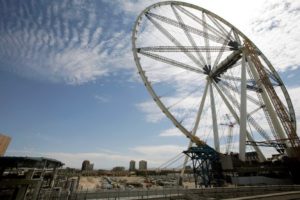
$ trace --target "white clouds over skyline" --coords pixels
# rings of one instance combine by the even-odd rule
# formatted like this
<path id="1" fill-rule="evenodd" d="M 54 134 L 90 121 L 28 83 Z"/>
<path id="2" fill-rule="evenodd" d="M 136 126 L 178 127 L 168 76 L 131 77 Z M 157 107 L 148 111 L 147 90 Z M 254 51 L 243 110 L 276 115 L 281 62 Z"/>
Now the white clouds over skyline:
<path id="1" fill-rule="evenodd" d="M 74 153 L 66 152 L 37 152 L 33 150 L 17 151 L 11 150 L 7 152 L 8 154 L 24 156 L 27 155 L 42 157 L 47 157 L 55 159 L 64 162 L 66 167 L 72 167 L 79 168 L 84 160 L 90 160 L 91 163 L 94 163 L 95 169 L 110 169 L 115 166 L 124 166 L 128 168 L 130 160 L 134 160 L 137 162 L 141 160 L 146 160 L 148 163 L 148 167 L 155 168 L 166 162 L 166 160 L 182 152 L 186 148 L 181 146 L 175 145 L 150 145 L 148 146 L 137 146 L 129 149 L 129 153 L 112 152 L 111 150 L 103 150 L 91 152 L 78 152 Z"/>

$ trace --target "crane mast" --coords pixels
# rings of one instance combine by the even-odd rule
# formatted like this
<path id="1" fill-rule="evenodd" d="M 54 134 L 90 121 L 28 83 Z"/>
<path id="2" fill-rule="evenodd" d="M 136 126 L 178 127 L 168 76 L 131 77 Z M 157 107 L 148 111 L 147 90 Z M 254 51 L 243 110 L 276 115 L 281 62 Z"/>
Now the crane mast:
<path id="1" fill-rule="evenodd" d="M 263 86 L 264 86 L 266 92 L 269 96 L 269 98 L 280 121 L 281 122 L 285 132 L 287 136 L 287 140 L 290 146 L 294 149 L 299 149 L 300 147 L 300 141 L 298 135 L 296 134 L 296 130 L 291 119 L 288 114 L 282 102 L 278 96 L 268 76 L 268 74 L 262 64 L 257 54 L 257 50 L 256 49 L 249 40 L 245 40 L 244 43 L 244 49 L 248 60 L 251 61 L 256 70 L 259 77 L 258 83 Z"/>

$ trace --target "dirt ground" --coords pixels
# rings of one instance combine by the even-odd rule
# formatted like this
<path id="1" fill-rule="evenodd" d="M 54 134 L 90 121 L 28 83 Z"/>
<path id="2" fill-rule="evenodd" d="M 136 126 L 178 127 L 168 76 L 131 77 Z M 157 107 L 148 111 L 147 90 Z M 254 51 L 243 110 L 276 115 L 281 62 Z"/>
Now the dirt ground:
<path id="1" fill-rule="evenodd" d="M 94 177 L 91 176 L 87 177 L 81 177 L 80 179 L 79 186 L 79 190 L 93 190 L 101 188 L 102 182 L 102 177 Z"/>
<path id="2" fill-rule="evenodd" d="M 90 176 L 84 177 L 86 176 L 82 176 L 80 179 L 78 190 L 97 190 L 102 189 L 102 185 L 104 181 L 105 182 L 104 177 Z M 147 184 L 144 177 L 134 176 L 129 176 L 131 177 L 126 176 L 123 176 L 119 177 L 110 177 L 108 178 L 119 185 L 123 185 L 127 183 L 139 183 L 143 185 L 143 188 L 146 188 Z M 194 182 L 184 182 L 183 185 L 184 188 L 194 188 Z M 150 188 L 157 189 L 162 187 L 160 186 L 152 185 L 152 187 Z"/>

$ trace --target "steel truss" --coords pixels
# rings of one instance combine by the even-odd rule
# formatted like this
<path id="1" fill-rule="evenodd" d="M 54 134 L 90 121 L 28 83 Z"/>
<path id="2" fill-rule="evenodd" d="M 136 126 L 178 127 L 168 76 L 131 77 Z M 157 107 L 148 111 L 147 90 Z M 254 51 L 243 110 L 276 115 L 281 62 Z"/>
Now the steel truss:
<path id="1" fill-rule="evenodd" d="M 196 136 L 204 131 L 199 131 L 203 126 L 203 121 L 209 117 L 213 136 L 210 144 L 219 154 L 222 150 L 219 111 L 225 109 L 233 118 L 240 128 L 238 134 L 239 158 L 245 162 L 246 145 L 251 145 L 257 153 L 260 162 L 266 161 L 265 156 L 259 146 L 265 146 L 272 147 L 280 153 L 286 153 L 290 150 L 290 156 L 295 155 L 300 148 L 300 141 L 296 132 L 296 119 L 294 109 L 288 92 L 278 74 L 270 62 L 248 37 L 227 21 L 206 9 L 185 2 L 165 1 L 151 5 L 143 10 L 138 17 L 135 23 L 132 35 L 132 48 L 135 62 L 139 73 L 148 91 L 159 108 L 189 140 L 188 148 L 183 166 L 182 175 L 189 156 L 192 160 L 196 175 L 206 187 L 211 184 L 212 172 L 212 165 L 217 157 L 213 149 L 206 144 L 205 138 Z M 180 91 L 182 95 L 166 97 L 159 93 L 169 88 L 174 89 L 176 85 L 175 93 Z M 196 99 L 191 103 L 182 105 L 184 101 L 191 100 Z M 191 147 L 194 143 L 199 147 Z M 182 87 L 185 83 L 187 88 Z M 205 102 L 206 97 L 210 98 Z M 189 108 L 191 104 L 193 108 Z"/>
<path id="2" fill-rule="evenodd" d="M 187 150 L 182 153 L 186 154 L 192 161 L 193 169 L 195 182 L 195 186 L 201 186 L 208 187 L 214 185 L 220 186 L 222 177 L 221 172 L 221 166 L 219 160 L 219 153 L 217 152 L 212 148 L 207 145 L 204 145 L 196 147 L 191 147 Z"/>

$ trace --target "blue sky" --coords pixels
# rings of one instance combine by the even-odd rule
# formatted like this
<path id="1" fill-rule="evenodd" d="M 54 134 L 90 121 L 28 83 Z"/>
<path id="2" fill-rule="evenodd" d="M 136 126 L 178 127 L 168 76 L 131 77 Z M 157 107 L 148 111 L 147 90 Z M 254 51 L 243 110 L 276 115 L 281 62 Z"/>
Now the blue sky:
<path id="1" fill-rule="evenodd" d="M 58 159 L 70 166 L 79 168 L 82 161 L 88 159 L 95 164 L 95 168 L 110 168 L 117 165 L 128 166 L 131 159 L 140 160 L 147 159 L 150 167 L 155 167 L 182 151 L 189 142 L 182 136 L 161 136 L 172 129 L 172 124 L 166 119 L 160 120 L 161 116 L 146 103 L 151 99 L 137 75 L 131 52 L 131 29 L 138 14 L 147 6 L 158 1 L 119 1 L 115 0 L 89 1 L 70 0 L 56 1 L 40 1 L 2 0 L 0 4 L 0 111 L 0 132 L 12 136 L 12 141 L 8 149 L 7 155 L 45 156 Z M 297 116 L 299 116 L 299 97 L 300 86 L 299 31 L 299 27 L 295 27 L 300 18 L 300 6 L 298 2 L 291 1 L 254 1 L 243 3 L 233 0 L 224 2 L 216 1 L 191 1 L 190 2 L 211 10 L 231 22 L 242 30 L 261 48 L 277 69 L 290 90 Z M 232 13 L 232 5 L 236 7 Z"/>

